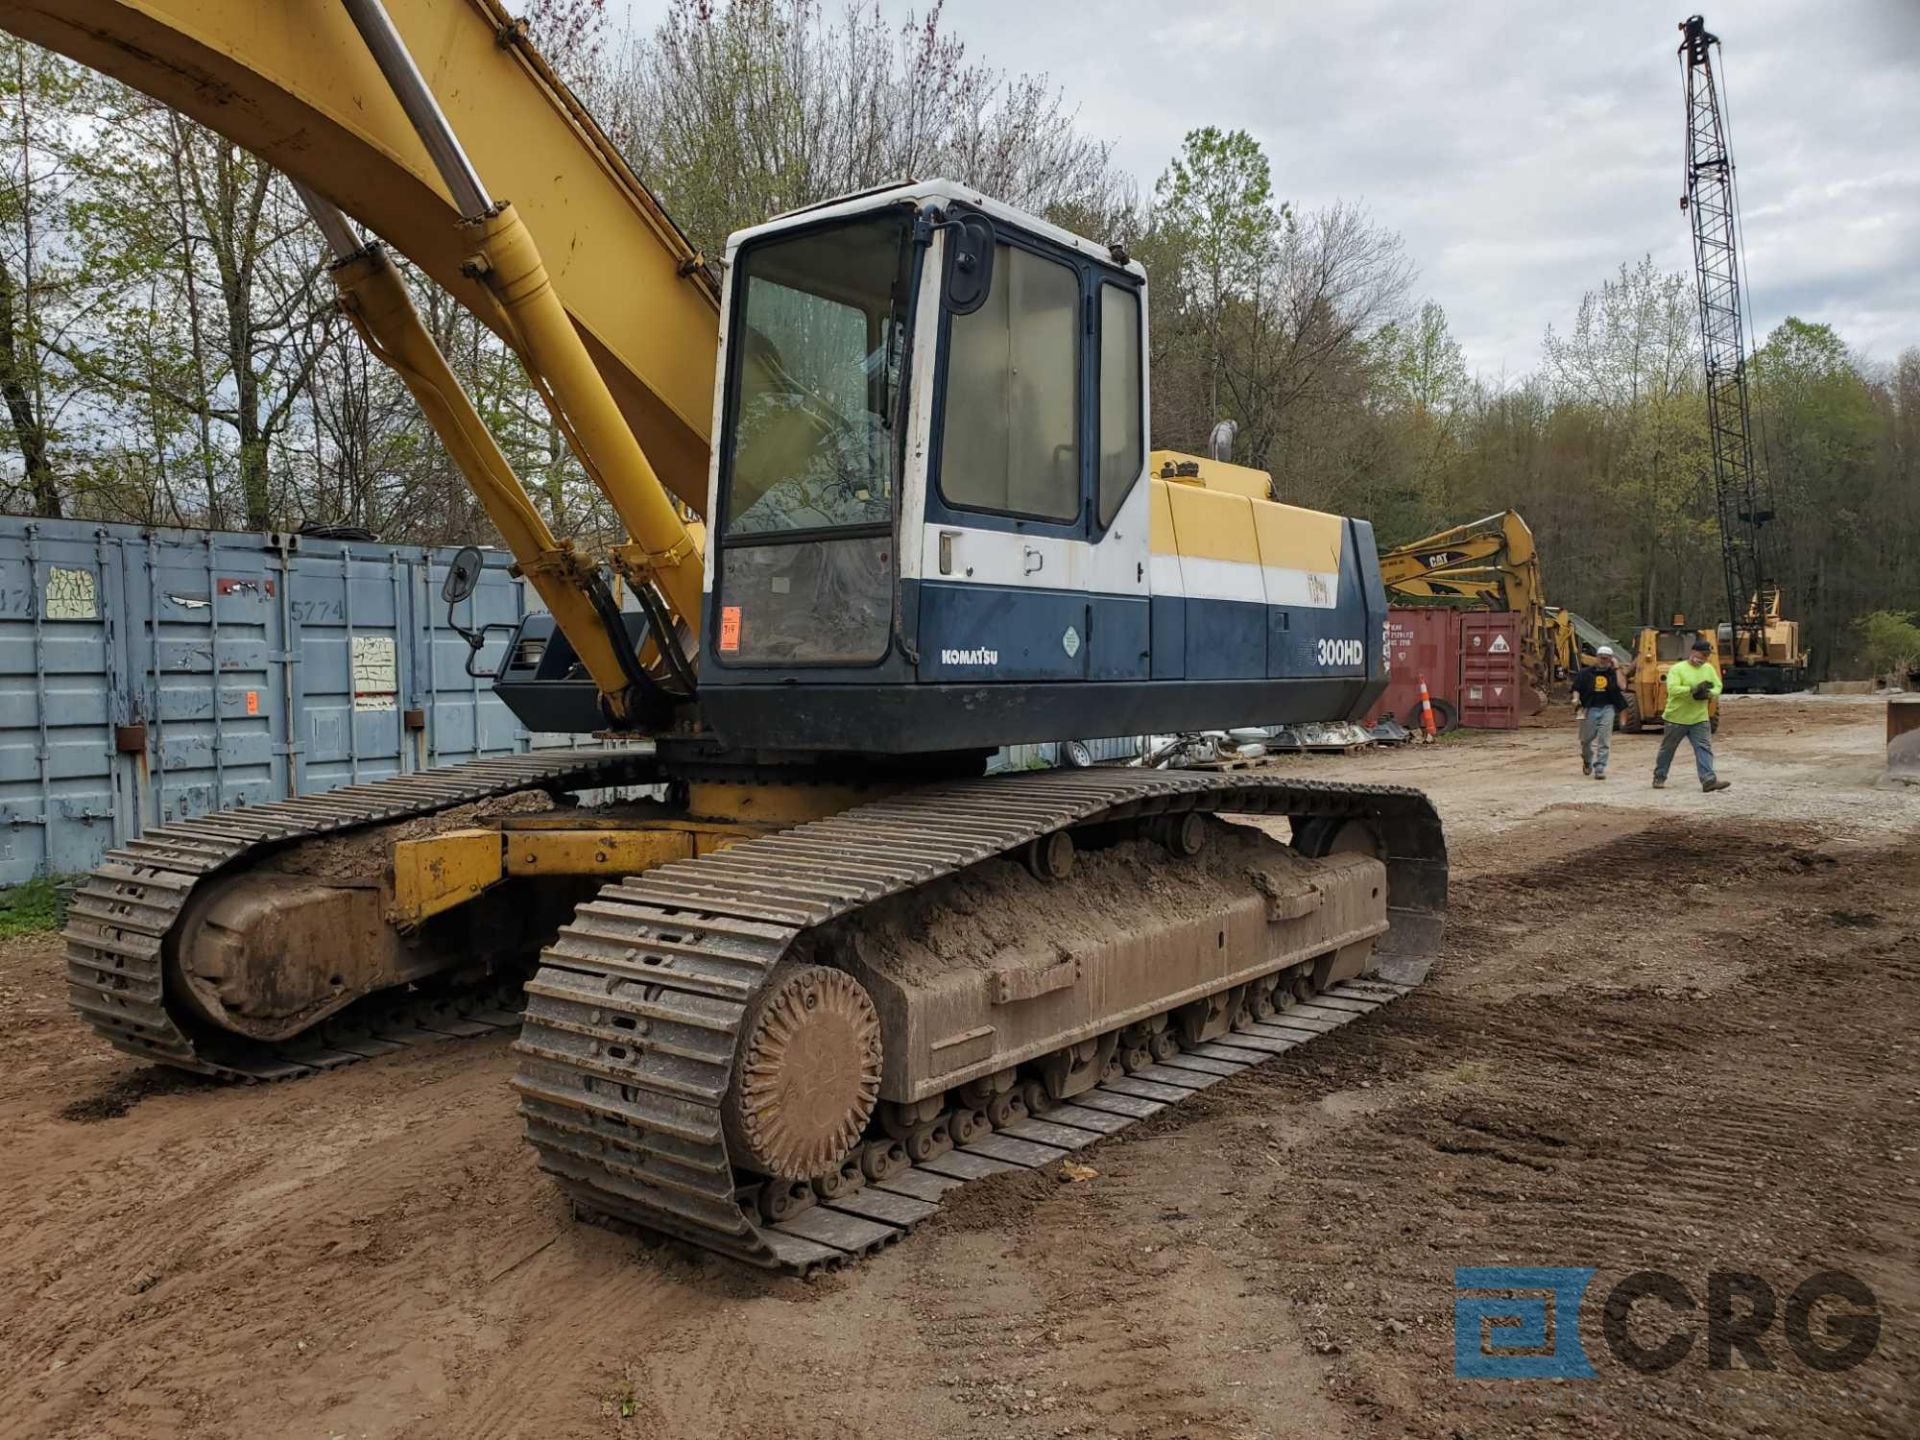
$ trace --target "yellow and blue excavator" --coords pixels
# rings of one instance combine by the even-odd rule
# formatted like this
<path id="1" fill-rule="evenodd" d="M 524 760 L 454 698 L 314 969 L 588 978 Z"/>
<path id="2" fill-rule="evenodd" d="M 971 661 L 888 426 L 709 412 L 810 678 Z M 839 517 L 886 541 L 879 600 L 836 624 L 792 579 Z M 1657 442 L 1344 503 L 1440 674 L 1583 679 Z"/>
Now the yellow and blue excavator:
<path id="1" fill-rule="evenodd" d="M 1280 505 L 1228 469 L 1150 451 L 1146 274 L 1119 246 L 1076 236 L 949 181 L 902 183 L 792 213 L 731 236 L 718 273 L 688 242 L 495 0 L 0 0 L 0 26 L 110 74 L 235 140 L 294 180 L 332 250 L 340 301 L 373 351 L 402 377 L 546 608 L 512 635 L 494 683 L 528 727 L 629 742 L 500 757 L 166 825 L 115 851 L 76 891 L 66 940 L 74 1008 L 130 1055 L 220 1078 L 291 1079 L 433 1037 L 520 1025 L 518 1087 L 529 1140 L 579 1209 L 777 1269 L 837 1265 L 899 1237 L 968 1180 L 1050 1161 L 1380 1006 L 1420 981 L 1443 933 L 1447 867 L 1440 822 L 1418 791 L 1263 774 L 1104 769 L 985 776 L 995 747 L 1054 738 L 1358 717 L 1382 688 L 1386 597 L 1367 522 Z M 514 352 L 628 538 L 598 553 L 550 532 L 423 326 L 388 246 L 477 314 Z M 473 584 L 473 555 L 447 577 L 453 601 Z"/>

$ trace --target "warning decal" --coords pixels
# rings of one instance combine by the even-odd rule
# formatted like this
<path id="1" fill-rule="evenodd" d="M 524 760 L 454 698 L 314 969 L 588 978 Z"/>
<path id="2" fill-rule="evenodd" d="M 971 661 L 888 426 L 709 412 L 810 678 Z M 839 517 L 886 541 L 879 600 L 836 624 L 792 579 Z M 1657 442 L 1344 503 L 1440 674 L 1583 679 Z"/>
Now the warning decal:
<path id="1" fill-rule="evenodd" d="M 353 707 L 356 712 L 394 711 L 397 707 L 397 669 L 395 639 L 389 635 L 355 635 L 352 640 L 351 660 Z"/>
<path id="2" fill-rule="evenodd" d="M 1494 637 L 1489 647 L 1489 653 L 1493 654 L 1510 653 L 1510 646 L 1505 635 L 1499 635 Z"/>
<path id="3" fill-rule="evenodd" d="M 741 607 L 736 605 L 722 607 L 719 643 L 719 650 L 724 653 L 734 653 L 739 650 L 741 631 Z"/>
<path id="4" fill-rule="evenodd" d="M 93 620 L 99 618 L 97 582 L 92 570 L 68 569 L 55 566 L 49 569 L 45 585 L 45 618 L 49 620 Z"/>

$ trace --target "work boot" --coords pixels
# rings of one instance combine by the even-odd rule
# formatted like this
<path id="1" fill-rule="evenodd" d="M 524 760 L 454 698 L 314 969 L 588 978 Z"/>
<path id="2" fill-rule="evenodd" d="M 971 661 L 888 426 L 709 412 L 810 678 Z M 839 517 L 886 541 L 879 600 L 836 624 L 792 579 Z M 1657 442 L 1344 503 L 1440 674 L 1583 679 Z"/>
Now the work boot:
<path id="1" fill-rule="evenodd" d="M 1603 781 L 1607 778 L 1604 770 L 1595 770 L 1591 777 L 1597 781 Z"/>
<path id="2" fill-rule="evenodd" d="M 1657 777 L 1652 780 L 1652 787 L 1655 789 L 1665 789 L 1667 781 L 1663 778 Z"/>
<path id="3" fill-rule="evenodd" d="M 1717 778 L 1702 783 L 1702 791 L 1708 793 L 1730 789 L 1731 782 Z"/>
<path id="4" fill-rule="evenodd" d="M 1591 762 L 1583 759 L 1582 768 L 1583 776 L 1592 774 L 1592 767 Z"/>

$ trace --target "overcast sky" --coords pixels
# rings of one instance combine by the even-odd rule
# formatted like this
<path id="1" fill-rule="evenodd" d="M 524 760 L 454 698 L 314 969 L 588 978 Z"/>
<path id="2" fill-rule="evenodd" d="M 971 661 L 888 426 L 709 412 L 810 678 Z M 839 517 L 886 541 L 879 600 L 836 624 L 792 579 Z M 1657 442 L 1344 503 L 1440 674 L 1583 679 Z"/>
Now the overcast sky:
<path id="1" fill-rule="evenodd" d="M 1271 159 L 1277 193 L 1301 208 L 1355 198 L 1404 236 L 1422 294 L 1442 303 L 1475 371 L 1516 376 L 1536 366 L 1546 326 L 1568 327 L 1582 293 L 1647 252 L 1668 269 L 1690 269 L 1689 232 L 1679 207 L 1684 108 L 1676 52 L 1681 5 L 1647 0 L 1442 0 L 947 0 L 946 20 L 974 57 L 1010 71 L 1045 72 L 1062 88 L 1088 132 L 1114 141 L 1119 162 L 1149 187 L 1189 129 L 1209 124 L 1251 131 Z M 1754 317 L 1763 335 L 1786 314 L 1832 323 L 1865 359 L 1886 363 L 1920 340 L 1920 0 L 1744 0 L 1705 17 L 1724 42 L 1724 81 L 1740 187 Z M 611 0 L 645 27 L 666 11 L 666 0 Z M 927 7 L 881 0 L 889 16 Z"/>

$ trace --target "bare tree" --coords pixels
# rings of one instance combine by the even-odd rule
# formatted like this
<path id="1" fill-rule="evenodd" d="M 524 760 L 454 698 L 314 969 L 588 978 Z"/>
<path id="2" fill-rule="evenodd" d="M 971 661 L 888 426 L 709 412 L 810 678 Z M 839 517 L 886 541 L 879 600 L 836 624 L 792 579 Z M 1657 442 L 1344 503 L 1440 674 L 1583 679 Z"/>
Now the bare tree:
<path id="1" fill-rule="evenodd" d="M 898 180 L 945 175 L 1029 210 L 1108 219 L 1127 210 L 1127 184 L 1112 168 L 1109 146 L 1082 133 L 1059 91 L 1043 76 L 1015 76 L 968 61 L 963 43 L 945 28 L 940 4 L 894 28 L 874 5 L 850 4 L 830 20 L 817 0 L 736 0 L 722 8 L 703 0 L 675 0 L 664 22 L 651 34 L 631 38 L 587 87 L 601 120 L 698 246 L 713 255 L 731 230 L 832 196 Z"/>
<path id="2" fill-rule="evenodd" d="M 1623 262 L 1616 276 L 1582 298 L 1571 333 L 1563 337 L 1549 327 L 1543 345 L 1546 370 L 1563 395 L 1585 403 L 1620 411 L 1645 398 L 1672 397 L 1695 384 L 1699 367 L 1693 294 L 1688 278 L 1677 272 L 1660 272 L 1649 254 L 1632 268 Z"/>
<path id="3" fill-rule="evenodd" d="M 68 347 L 66 354 L 93 382 L 132 396 L 157 396 L 195 419 L 206 478 L 208 518 L 223 524 L 230 513 L 219 477 L 230 470 L 237 490 L 237 518 L 249 528 L 272 528 L 279 508 L 270 467 L 271 448 L 293 417 L 312 367 L 339 330 L 329 295 L 319 285 L 320 253 L 305 214 L 285 180 L 238 146 L 151 103 L 132 99 L 94 165 L 95 197 L 81 219 L 82 237 L 102 252 L 132 240 L 122 267 L 165 267 L 180 305 L 148 314 L 148 323 L 166 329 L 170 363 L 153 366 L 159 336 L 143 330 L 111 329 L 99 345 Z"/>

